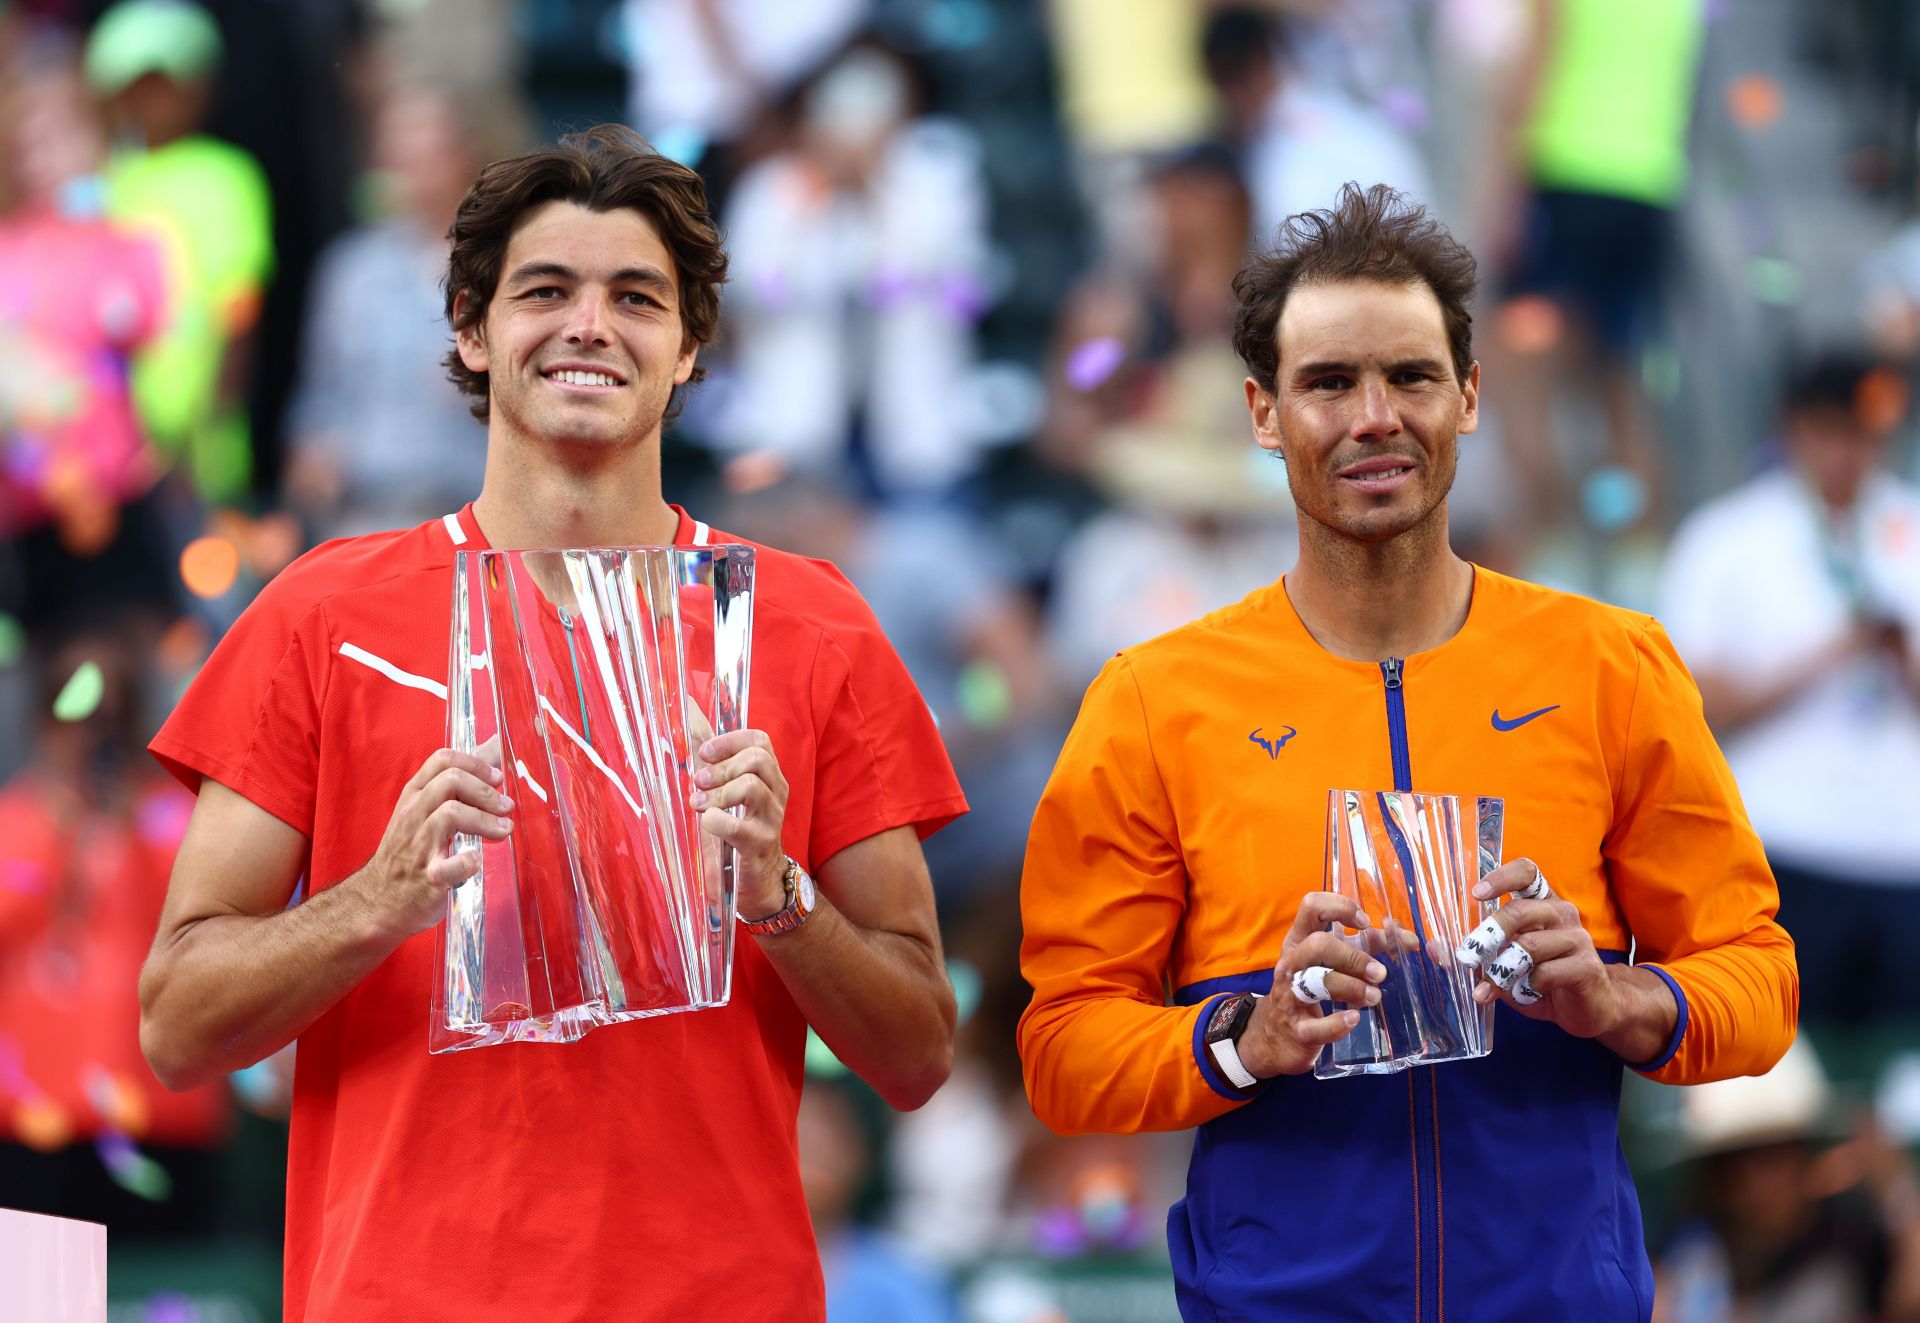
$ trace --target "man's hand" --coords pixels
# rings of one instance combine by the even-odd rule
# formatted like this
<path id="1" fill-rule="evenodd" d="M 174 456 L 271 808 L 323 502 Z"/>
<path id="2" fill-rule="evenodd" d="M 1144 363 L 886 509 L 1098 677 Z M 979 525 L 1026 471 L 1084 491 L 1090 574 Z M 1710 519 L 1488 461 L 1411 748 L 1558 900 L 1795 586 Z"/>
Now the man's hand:
<path id="1" fill-rule="evenodd" d="M 699 757 L 709 764 L 696 770 L 692 806 L 701 811 L 702 830 L 739 850 L 740 865 L 736 881 L 736 907 L 740 915 L 752 921 L 777 914 L 787 904 L 783 881 L 787 864 L 781 834 L 790 790 L 765 732 L 748 729 L 721 734 L 699 746 Z M 727 811 L 736 807 L 745 810 L 737 816 Z"/>
<path id="2" fill-rule="evenodd" d="M 479 754 L 440 749 L 430 756 L 403 789 L 379 848 L 368 865 L 341 885 L 351 885 L 382 928 L 405 938 L 430 927 L 445 914 L 446 894 L 473 876 L 480 868 L 480 852 L 472 849 L 449 855 L 446 850 L 456 834 L 466 834 L 497 842 L 510 835 L 513 800 L 498 789 L 504 774 Z"/>
<path id="3" fill-rule="evenodd" d="M 1314 966 L 1324 967 L 1327 999 L 1357 1005 L 1375 1005 L 1380 999 L 1378 986 L 1388 974 L 1385 966 L 1326 927 L 1335 922 L 1364 931 L 1370 924 L 1355 900 L 1322 890 L 1304 896 L 1274 969 L 1273 993 L 1259 1001 L 1236 1048 L 1243 1067 L 1258 1080 L 1310 1070 L 1323 1045 L 1344 1038 L 1359 1022 L 1360 1012 L 1354 1009 L 1323 1016 L 1317 1005 L 1304 1004 L 1290 991 L 1294 974 Z"/>
<path id="4" fill-rule="evenodd" d="M 1574 906 L 1548 893 L 1543 899 L 1510 899 L 1486 923 L 1498 952 L 1487 964 L 1491 977 L 1474 988 L 1475 1000 L 1484 1003 L 1503 995 L 1523 1016 L 1551 1021 L 1574 1036 L 1599 1039 L 1630 1062 L 1653 1059 L 1672 1031 L 1678 1010 L 1666 983 L 1650 972 L 1603 963 Z M 1543 876 L 1533 861 L 1522 858 L 1507 862 L 1481 879 L 1472 893 L 1481 901 L 1528 891 Z M 1497 986 L 1490 971 L 1497 965 L 1514 974 L 1505 987 Z M 1538 995 L 1533 1001 L 1525 995 L 1529 988 Z"/>

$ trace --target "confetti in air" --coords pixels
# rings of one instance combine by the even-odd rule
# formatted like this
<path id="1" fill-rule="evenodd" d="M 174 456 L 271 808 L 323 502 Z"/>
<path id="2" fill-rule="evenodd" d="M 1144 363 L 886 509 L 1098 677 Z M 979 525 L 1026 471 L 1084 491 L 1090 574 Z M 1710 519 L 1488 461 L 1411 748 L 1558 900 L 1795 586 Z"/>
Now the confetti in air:
<path id="1" fill-rule="evenodd" d="M 1757 132 L 1769 129 L 1781 119 L 1784 109 L 1784 93 L 1779 83 L 1769 76 L 1755 73 L 1743 76 L 1728 85 L 1726 93 L 1727 108 L 1735 123 L 1745 130 Z"/>
<path id="2" fill-rule="evenodd" d="M 1106 381 L 1124 362 L 1126 351 L 1120 341 L 1113 337 L 1097 337 L 1078 344 L 1067 355 L 1064 372 L 1067 383 L 1075 390 L 1084 392 L 1093 390 Z"/>
<path id="3" fill-rule="evenodd" d="M 172 1181 L 167 1171 L 151 1158 L 144 1154 L 122 1134 L 105 1134 L 96 1141 L 95 1148 L 109 1175 L 116 1184 L 148 1202 L 165 1202 L 172 1194 Z"/>
<path id="4" fill-rule="evenodd" d="M 98 663 L 88 659 L 81 663 L 63 686 L 52 704 L 52 713 L 56 719 L 65 722 L 78 722 L 90 717 L 99 707 L 105 692 L 104 675 Z"/>
<path id="5" fill-rule="evenodd" d="M 219 598 L 233 587 L 239 569 L 239 555 L 234 543 L 224 537 L 206 536 L 191 542 L 182 553 L 180 563 L 181 578 L 190 592 L 204 599 Z"/>

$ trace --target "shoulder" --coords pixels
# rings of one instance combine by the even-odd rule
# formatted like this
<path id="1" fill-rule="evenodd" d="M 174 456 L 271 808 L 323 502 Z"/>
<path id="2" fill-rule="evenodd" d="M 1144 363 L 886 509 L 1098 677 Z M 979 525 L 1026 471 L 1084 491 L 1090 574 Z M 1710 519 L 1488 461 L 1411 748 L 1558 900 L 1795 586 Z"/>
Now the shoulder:
<path id="1" fill-rule="evenodd" d="M 1651 614 L 1603 602 L 1587 596 L 1515 578 L 1476 566 L 1474 616 L 1481 616 L 1489 633 L 1502 637 L 1502 642 L 1536 652 L 1584 647 L 1612 651 L 1636 649 L 1661 629 Z"/>
<path id="2" fill-rule="evenodd" d="M 241 617 L 243 622 L 262 623 L 273 620 L 292 627 L 326 609 L 417 588 L 423 576 L 437 575 L 450 579 L 450 562 L 445 553 L 445 539 L 437 522 L 409 529 L 386 531 L 324 542 L 301 556 L 268 582 Z"/>
<path id="3" fill-rule="evenodd" d="M 832 642 L 851 655 L 881 631 L 868 603 L 837 566 L 828 561 L 796 554 L 713 529 L 710 542 L 750 547 L 754 557 L 754 609 L 757 625 L 787 633 L 789 638 Z"/>
<path id="4" fill-rule="evenodd" d="M 1253 591 L 1242 599 L 1119 652 L 1115 658 L 1141 677 L 1190 672 L 1193 668 L 1219 664 L 1246 652 L 1284 647 L 1288 637 L 1284 626 L 1293 612 L 1279 579 Z"/>

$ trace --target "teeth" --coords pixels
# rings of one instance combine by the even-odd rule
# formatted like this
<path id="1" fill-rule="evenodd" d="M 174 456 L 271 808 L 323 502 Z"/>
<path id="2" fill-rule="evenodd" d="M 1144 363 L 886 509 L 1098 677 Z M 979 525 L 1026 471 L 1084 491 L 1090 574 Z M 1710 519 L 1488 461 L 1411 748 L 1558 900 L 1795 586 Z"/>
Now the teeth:
<path id="1" fill-rule="evenodd" d="M 607 374 L 575 370 L 562 370 L 547 374 L 549 378 L 569 384 L 612 387 L 619 384 L 615 378 Z"/>
<path id="2" fill-rule="evenodd" d="M 1393 469 L 1372 471 L 1359 474 L 1349 475 L 1359 480 L 1377 480 L 1396 477 L 1410 470 L 1410 466 L 1402 466 Z"/>

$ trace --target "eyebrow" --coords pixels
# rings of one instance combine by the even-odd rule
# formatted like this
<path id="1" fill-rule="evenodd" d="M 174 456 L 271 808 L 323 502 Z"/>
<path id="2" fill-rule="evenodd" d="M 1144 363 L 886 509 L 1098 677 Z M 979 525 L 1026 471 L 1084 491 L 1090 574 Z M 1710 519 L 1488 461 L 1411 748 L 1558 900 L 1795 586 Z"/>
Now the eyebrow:
<path id="1" fill-rule="evenodd" d="M 519 286 L 534 280 L 551 279 L 577 283 L 581 278 L 579 273 L 572 268 L 561 263 L 536 261 L 524 264 L 514 270 L 506 282 L 511 286 Z M 673 292 L 672 280 L 665 273 L 652 266 L 632 266 L 620 268 L 609 277 L 608 283 L 620 285 L 636 285 L 669 294 Z"/>
<path id="2" fill-rule="evenodd" d="M 1291 374 L 1296 379 L 1330 375 L 1353 375 L 1359 370 L 1357 365 L 1351 362 L 1322 360 L 1303 364 Z M 1417 357 L 1391 362 L 1386 365 L 1386 371 L 1391 374 L 1409 370 L 1440 374 L 1448 370 L 1440 361 L 1427 357 Z"/>

